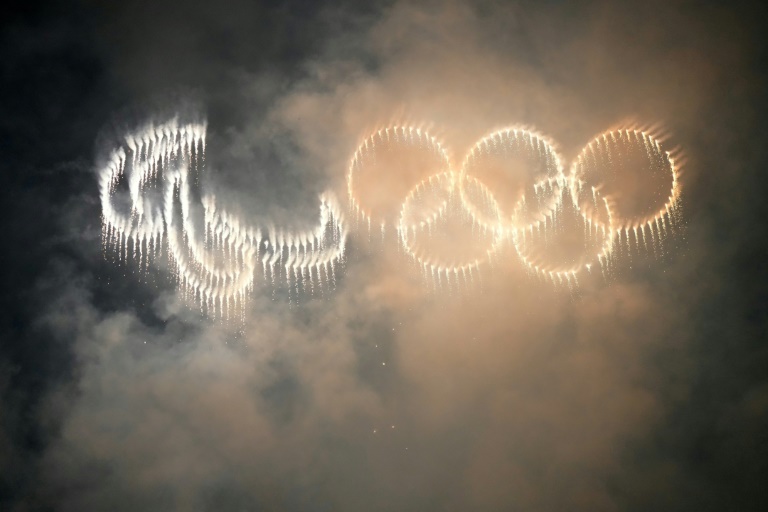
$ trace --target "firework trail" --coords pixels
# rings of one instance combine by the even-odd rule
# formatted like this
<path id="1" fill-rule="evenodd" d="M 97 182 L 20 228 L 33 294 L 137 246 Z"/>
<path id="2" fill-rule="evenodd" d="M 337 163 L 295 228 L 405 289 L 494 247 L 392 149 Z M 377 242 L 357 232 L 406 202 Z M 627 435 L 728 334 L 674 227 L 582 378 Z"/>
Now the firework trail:
<path id="1" fill-rule="evenodd" d="M 436 290 L 452 289 L 478 281 L 481 268 L 494 259 L 517 258 L 530 273 L 560 285 L 577 286 L 580 273 L 598 271 L 605 277 L 611 272 L 616 246 L 627 252 L 643 249 L 657 255 L 664 252 L 664 242 L 680 221 L 680 151 L 663 149 L 663 138 L 644 128 L 630 127 L 608 130 L 590 141 L 574 159 L 567 175 L 554 141 L 530 128 L 514 126 L 488 134 L 474 145 L 456 169 L 443 145 L 424 129 L 413 126 L 389 126 L 376 131 L 363 140 L 352 156 L 347 175 L 348 208 L 342 207 L 331 193 L 321 194 L 318 224 L 314 229 L 300 232 L 245 224 L 222 208 L 214 196 L 203 191 L 198 182 L 205 169 L 206 124 L 181 124 L 174 120 L 158 125 L 149 125 L 126 135 L 99 170 L 104 245 L 124 261 L 132 260 L 143 270 L 160 257 L 166 258 L 182 293 L 208 316 L 227 318 L 244 309 L 259 276 L 271 288 L 286 288 L 290 301 L 334 287 L 344 261 L 348 233 L 344 212 L 348 209 L 359 232 L 370 236 L 379 229 L 383 243 L 395 242 Z"/>
<path id="2" fill-rule="evenodd" d="M 314 293 L 315 288 L 334 286 L 336 273 L 343 260 L 347 233 L 342 210 L 330 194 L 321 194 L 319 222 L 315 229 L 301 232 L 290 232 L 272 227 L 247 226 L 219 207 L 214 196 L 201 193 L 198 179 L 204 169 L 206 125 L 200 124 L 181 124 L 171 121 L 160 125 L 149 125 L 125 136 L 120 147 L 113 150 L 99 174 L 102 209 L 102 230 L 105 247 L 113 249 L 122 261 L 133 260 L 142 268 L 158 257 L 166 255 L 182 292 L 210 316 L 227 318 L 243 308 L 253 288 L 257 272 L 274 285 L 285 283 L 289 291 Z"/>

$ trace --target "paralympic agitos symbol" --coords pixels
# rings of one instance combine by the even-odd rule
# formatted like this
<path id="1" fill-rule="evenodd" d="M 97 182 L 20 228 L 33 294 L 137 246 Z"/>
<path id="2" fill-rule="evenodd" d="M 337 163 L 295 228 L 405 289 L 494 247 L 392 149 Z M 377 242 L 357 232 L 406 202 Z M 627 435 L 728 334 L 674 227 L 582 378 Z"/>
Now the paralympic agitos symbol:
<path id="1" fill-rule="evenodd" d="M 165 254 L 182 291 L 208 314 L 225 317 L 243 306 L 252 290 L 258 273 L 273 286 L 286 286 L 290 296 L 320 293 L 334 285 L 344 263 L 347 238 L 351 231 L 390 240 L 395 233 L 398 245 L 434 284 L 471 282 L 484 264 L 496 258 L 518 258 L 528 270 L 557 284 L 576 285 L 580 272 L 591 272 L 594 264 L 604 273 L 610 269 L 612 251 L 617 244 L 662 250 L 663 242 L 678 221 L 680 190 L 679 151 L 663 149 L 661 138 L 639 127 L 623 127 L 603 132 L 581 150 L 566 170 L 554 142 L 536 131 L 518 126 L 495 131 L 479 140 L 456 166 L 441 143 L 426 131 L 412 126 L 389 126 L 366 137 L 353 154 L 347 174 L 347 207 L 343 207 L 332 192 L 321 194 L 319 221 L 315 228 L 295 233 L 272 226 L 251 226 L 227 213 L 212 195 L 196 186 L 205 166 L 205 124 L 179 124 L 176 120 L 159 125 L 150 125 L 127 135 L 99 170 L 104 246 L 115 250 L 122 260 L 134 259 L 142 269 L 154 258 Z"/>

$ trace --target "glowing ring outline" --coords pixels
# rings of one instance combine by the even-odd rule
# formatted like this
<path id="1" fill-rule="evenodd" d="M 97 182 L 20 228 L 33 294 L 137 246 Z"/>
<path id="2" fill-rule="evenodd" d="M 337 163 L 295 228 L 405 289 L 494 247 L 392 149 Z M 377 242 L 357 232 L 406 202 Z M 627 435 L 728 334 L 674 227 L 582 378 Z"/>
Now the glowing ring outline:
<path id="1" fill-rule="evenodd" d="M 471 276 L 472 270 L 478 270 L 481 264 L 488 260 L 492 255 L 498 251 L 506 235 L 501 229 L 485 230 L 493 234 L 493 242 L 483 258 L 477 258 L 469 263 L 447 265 L 442 262 L 426 260 L 415 253 L 414 249 L 409 244 L 409 230 L 424 228 L 424 221 L 418 226 L 405 226 L 403 220 L 408 201 L 412 199 L 419 189 L 429 185 L 438 176 L 446 176 L 450 184 L 449 194 L 455 194 L 458 188 L 459 174 L 450 171 L 434 175 L 420 182 L 410 190 L 401 206 L 401 212 L 398 224 L 398 233 L 401 244 L 405 253 L 425 271 L 429 270 L 432 275 L 443 273 L 447 275 L 453 273 L 456 277 L 460 272 L 465 279 L 468 271 Z M 429 224 L 437 219 L 450 200 L 445 200 L 442 208 L 425 222 Z M 465 209 L 466 207 L 459 196 L 460 203 Z M 484 184 L 478 181 L 480 185 L 486 188 Z M 486 228 L 480 225 L 484 230 Z"/>
<path id="2" fill-rule="evenodd" d="M 554 159 L 555 165 L 555 174 L 544 179 L 555 179 L 562 183 L 566 178 L 562 158 L 553 139 L 532 128 L 519 125 L 512 125 L 496 130 L 485 135 L 475 143 L 465 156 L 460 171 L 462 177 L 460 193 L 467 209 L 471 212 L 477 209 L 466 199 L 463 189 L 463 181 L 471 179 L 482 184 L 482 180 L 471 174 L 467 168 L 475 155 L 489 146 L 498 138 L 514 134 L 515 138 L 520 134 L 523 138 L 527 137 L 531 146 L 542 144 L 547 155 Z M 501 220 L 498 226 L 505 230 L 521 229 L 521 226 L 516 225 L 515 204 L 512 214 L 509 219 Z M 545 215 L 552 211 L 548 212 L 540 212 Z M 497 206 L 499 201 L 494 199 Z M 478 215 L 478 222 L 485 222 L 480 220 Z M 495 228 L 489 224 L 488 228 Z M 491 193 L 489 188 L 483 184 Z M 524 196 L 517 200 L 524 199 Z M 526 229 L 530 226 L 525 225 Z"/>
<path id="3" fill-rule="evenodd" d="M 512 235 L 513 245 L 518 256 L 523 264 L 530 270 L 534 272 L 539 276 L 548 277 L 554 281 L 556 277 L 560 283 L 570 283 L 571 278 L 576 278 L 576 274 L 586 267 L 591 267 L 591 263 L 582 262 L 579 266 L 566 270 L 548 270 L 537 264 L 529 260 L 521 251 L 519 244 L 519 235 L 520 231 L 515 230 Z M 615 234 L 613 227 L 613 214 L 609 202 L 603 197 L 603 203 L 608 216 L 608 228 L 602 227 L 602 235 L 605 239 L 599 251 L 595 257 L 601 265 L 605 264 L 608 260 L 613 249 Z M 585 222 L 590 222 L 586 214 L 582 211 L 577 202 L 573 201 L 573 205 L 580 214 L 582 218 Z M 579 187 L 580 185 L 576 182 L 571 181 L 567 183 L 567 187 Z M 562 197 L 572 190 L 561 190 L 560 199 L 562 201 Z M 542 180 L 539 185 L 543 185 L 546 180 Z M 596 224 L 600 230 L 602 223 Z M 518 207 L 523 206 L 519 202 Z"/>
<path id="4" fill-rule="evenodd" d="M 652 230 L 654 224 L 661 233 L 660 222 L 664 223 L 665 214 L 670 219 L 680 198 L 681 190 L 679 183 L 679 168 L 676 164 L 676 158 L 671 151 L 663 150 L 659 138 L 648 131 L 637 128 L 618 128 L 607 130 L 590 140 L 572 161 L 570 171 L 570 179 L 579 183 L 580 187 L 590 185 L 580 178 L 578 168 L 586 158 L 589 151 L 594 151 L 593 147 L 602 141 L 606 144 L 609 137 L 616 143 L 615 135 L 624 133 L 628 138 L 630 133 L 636 137 L 640 136 L 645 144 L 649 144 L 663 157 L 668 161 L 672 178 L 672 184 L 668 198 L 664 205 L 654 213 L 631 220 L 624 219 L 623 223 L 615 227 L 617 234 L 623 233 L 628 234 L 631 229 L 637 239 L 639 228 L 642 232 L 646 227 Z M 609 201 L 614 201 L 609 195 L 600 194 L 600 185 L 592 186 L 593 195 L 598 194 Z M 591 219 L 595 222 L 601 222 L 595 219 Z"/>
<path id="5" fill-rule="evenodd" d="M 418 127 L 405 125 L 393 125 L 380 128 L 369 135 L 358 145 L 350 161 L 346 177 L 348 198 L 350 203 L 350 210 L 370 228 L 373 220 L 371 212 L 364 209 L 354 192 L 354 182 L 355 170 L 362 160 L 365 152 L 375 150 L 375 138 L 383 139 L 385 135 L 389 143 L 391 137 L 396 137 L 400 136 L 413 138 L 414 134 L 420 141 L 424 140 L 429 147 L 427 151 L 436 153 L 440 157 L 442 170 L 434 174 L 439 174 L 443 172 L 450 172 L 452 167 L 450 156 L 440 141 L 426 130 Z M 381 225 L 387 225 L 387 220 L 381 220 Z M 398 219 L 394 219 L 395 225 Z"/>

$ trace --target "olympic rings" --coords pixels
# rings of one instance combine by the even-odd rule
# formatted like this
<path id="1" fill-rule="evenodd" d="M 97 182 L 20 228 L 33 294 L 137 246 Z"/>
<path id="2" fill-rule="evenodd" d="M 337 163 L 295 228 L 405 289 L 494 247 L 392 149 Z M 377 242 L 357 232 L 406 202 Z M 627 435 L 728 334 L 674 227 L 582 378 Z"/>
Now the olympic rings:
<path id="1" fill-rule="evenodd" d="M 422 147 L 426 155 L 438 156 L 437 172 L 424 175 L 401 200 L 400 215 L 395 224 L 401 247 L 427 275 L 437 279 L 469 274 L 499 252 L 504 241 L 509 240 L 522 264 L 533 273 L 558 283 L 573 284 L 582 270 L 590 271 L 596 263 L 605 273 L 617 238 L 634 236 L 636 245 L 650 237 L 655 248 L 673 225 L 680 195 L 679 170 L 674 152 L 663 150 L 660 138 L 645 130 L 635 127 L 610 130 L 599 135 L 581 151 L 571 165 L 569 175 L 564 173 L 563 160 L 552 140 L 534 130 L 518 126 L 497 130 L 481 138 L 469 151 L 459 169 L 453 169 L 447 152 L 437 140 L 425 131 L 402 126 L 379 129 L 361 144 L 353 157 L 347 176 L 349 200 L 352 210 L 370 226 L 371 216 L 364 200 L 356 192 L 355 181 L 361 175 L 375 176 L 376 172 L 366 161 L 377 161 L 377 141 L 390 140 L 393 135 L 399 143 Z M 474 254 L 466 250 L 466 242 L 433 243 L 436 236 L 451 228 L 447 219 L 452 216 L 459 222 L 469 224 L 478 247 Z M 574 234 L 578 236 L 580 253 L 573 251 L 558 262 L 555 253 L 567 252 L 553 240 L 569 238 L 573 247 Z M 390 169 L 397 164 L 397 148 L 387 146 Z M 378 217 L 383 231 L 390 218 Z"/>

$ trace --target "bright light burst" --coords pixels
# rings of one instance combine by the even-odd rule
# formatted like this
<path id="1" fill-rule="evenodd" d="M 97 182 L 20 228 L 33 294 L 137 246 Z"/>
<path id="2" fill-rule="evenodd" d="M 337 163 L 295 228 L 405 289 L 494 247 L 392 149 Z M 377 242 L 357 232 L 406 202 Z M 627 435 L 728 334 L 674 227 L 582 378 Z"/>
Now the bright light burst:
<path id="1" fill-rule="evenodd" d="M 484 136 L 471 149 L 456 169 L 442 143 L 421 127 L 400 125 L 381 128 L 365 138 L 353 154 L 347 174 L 348 207 L 358 229 L 369 235 L 378 230 L 385 241 L 396 235 L 396 242 L 435 287 L 474 283 L 484 265 L 492 260 L 516 256 L 531 273 L 572 289 L 581 274 L 598 268 L 604 277 L 610 272 L 615 247 L 652 250 L 654 254 L 663 253 L 663 243 L 679 221 L 680 183 L 680 152 L 663 149 L 663 139 L 646 128 L 624 127 L 603 132 L 583 148 L 566 173 L 555 143 L 535 130 L 515 125 Z M 287 289 L 290 301 L 334 287 L 345 256 L 348 229 L 343 209 L 330 192 L 319 196 L 320 212 L 317 227 L 306 231 L 288 231 L 272 226 L 249 226 L 222 208 L 214 196 L 201 189 L 198 179 L 205 170 L 205 124 L 180 124 L 176 120 L 130 132 L 111 153 L 99 172 L 104 246 L 114 251 L 122 261 L 132 260 L 145 270 L 152 259 L 166 258 L 182 293 L 208 316 L 228 318 L 243 310 L 259 276 L 265 285 Z"/>

